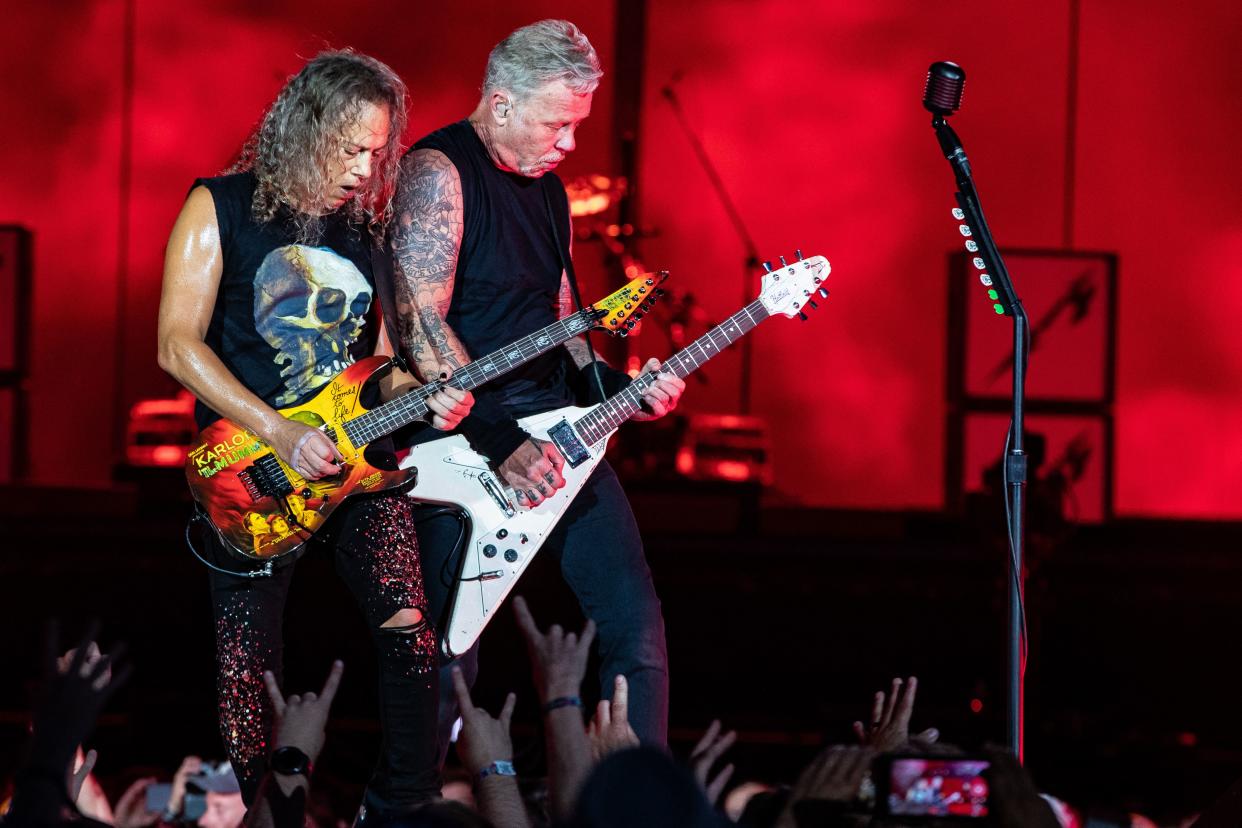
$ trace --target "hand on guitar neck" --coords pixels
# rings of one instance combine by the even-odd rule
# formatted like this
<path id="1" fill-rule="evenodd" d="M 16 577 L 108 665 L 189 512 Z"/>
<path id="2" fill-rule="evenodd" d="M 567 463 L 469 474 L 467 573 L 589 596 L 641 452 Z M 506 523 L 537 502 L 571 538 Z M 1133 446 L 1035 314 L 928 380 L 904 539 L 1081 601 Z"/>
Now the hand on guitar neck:
<path id="1" fill-rule="evenodd" d="M 316 480 L 340 473 L 343 457 L 336 446 L 322 430 L 280 416 L 272 432 L 263 436 L 265 440 L 289 466 L 308 480 Z M 471 410 L 474 399 L 471 392 L 445 384 L 451 377 L 451 367 L 440 365 L 441 388 L 426 398 L 430 424 L 437 430 L 452 431 Z"/>
<path id="2" fill-rule="evenodd" d="M 661 363 L 657 358 L 650 358 L 644 366 L 640 375 L 654 374 L 655 378 L 643 394 L 644 410 L 631 418 L 637 421 L 648 421 L 660 418 L 671 412 L 676 406 L 686 386 L 683 380 L 672 373 L 660 371 Z"/>

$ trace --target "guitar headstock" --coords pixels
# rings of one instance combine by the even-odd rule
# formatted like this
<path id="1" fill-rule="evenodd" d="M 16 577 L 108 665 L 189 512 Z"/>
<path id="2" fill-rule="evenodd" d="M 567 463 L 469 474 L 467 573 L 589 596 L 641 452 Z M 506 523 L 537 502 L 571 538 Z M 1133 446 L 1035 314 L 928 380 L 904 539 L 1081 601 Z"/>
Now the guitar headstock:
<path id="1" fill-rule="evenodd" d="M 594 328 L 625 337 L 664 292 L 660 287 L 669 276 L 667 270 L 642 275 L 628 282 L 625 286 L 584 310 L 593 317 Z"/>
<path id="2" fill-rule="evenodd" d="M 815 294 L 827 299 L 828 292 L 824 285 L 831 268 L 824 256 L 815 256 L 804 260 L 801 251 L 797 251 L 797 261 L 788 263 L 780 256 L 781 267 L 774 269 L 769 261 L 763 263 L 766 272 L 762 278 L 762 287 L 759 300 L 771 315 L 782 314 L 791 318 L 797 315 L 805 321 L 807 317 L 805 311 L 809 308 L 816 308 Z"/>

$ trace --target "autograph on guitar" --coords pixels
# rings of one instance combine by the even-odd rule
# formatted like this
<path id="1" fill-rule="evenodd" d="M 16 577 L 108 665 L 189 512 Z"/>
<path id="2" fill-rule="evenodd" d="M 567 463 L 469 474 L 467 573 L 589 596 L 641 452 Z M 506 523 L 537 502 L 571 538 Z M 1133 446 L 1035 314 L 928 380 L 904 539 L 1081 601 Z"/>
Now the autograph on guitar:
<path id="1" fill-rule="evenodd" d="M 382 452 L 366 453 L 370 443 L 408 424 L 427 419 L 427 400 L 442 384 L 432 382 L 367 410 L 362 401 L 363 387 L 392 369 L 393 360 L 377 355 L 358 361 L 336 376 L 306 402 L 279 410 L 285 417 L 320 429 L 334 442 L 343 458 L 340 473 L 310 482 L 293 470 L 261 438 L 223 418 L 204 429 L 184 465 L 192 494 L 227 550 L 245 560 L 270 561 L 295 552 L 308 542 L 323 522 L 348 496 L 413 486 L 418 472 L 408 463 L 399 468 L 390 456 Z M 459 369 L 447 384 L 469 391 L 594 328 L 624 336 L 662 292 L 659 287 L 668 273 L 643 274 L 604 299 Z"/>
<path id="2" fill-rule="evenodd" d="M 420 481 L 410 495 L 422 501 L 445 504 L 465 511 L 468 517 L 461 567 L 441 645 L 448 657 L 458 656 L 471 647 L 605 454 L 609 439 L 619 426 L 640 410 L 642 393 L 656 375 L 641 375 L 623 390 L 592 408 L 568 407 L 521 419 L 518 424 L 534 437 L 553 442 L 564 457 L 564 486 L 533 509 L 520 508 L 514 492 L 505 487 L 484 457 L 472 450 L 463 436 L 451 435 L 413 447 L 401 466 L 418 467 Z M 800 253 L 797 261 L 764 274 L 760 297 L 665 361 L 662 369 L 683 378 L 769 317 L 779 314 L 806 319 L 805 310 L 815 307 L 815 295 L 828 296 L 823 284 L 831 269 L 824 256 L 802 260 Z"/>

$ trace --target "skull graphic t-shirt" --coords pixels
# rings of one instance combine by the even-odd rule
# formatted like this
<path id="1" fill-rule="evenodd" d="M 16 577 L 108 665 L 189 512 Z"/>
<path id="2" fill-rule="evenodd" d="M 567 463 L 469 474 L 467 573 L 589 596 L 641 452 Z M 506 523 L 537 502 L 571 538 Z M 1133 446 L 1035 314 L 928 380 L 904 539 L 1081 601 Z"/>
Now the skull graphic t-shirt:
<path id="1" fill-rule="evenodd" d="M 214 200 L 223 257 L 223 272 L 206 341 L 234 376 L 269 405 L 280 409 L 305 400 L 354 361 L 373 352 L 377 335 L 370 235 L 337 213 L 325 217 L 321 237 L 315 244 L 297 244 L 287 214 L 279 213 L 270 221 L 259 225 L 252 216 L 251 203 L 256 183 L 253 174 L 243 173 L 195 181 L 195 186 L 207 186 Z M 195 413 L 200 428 L 219 417 L 200 403 Z"/>

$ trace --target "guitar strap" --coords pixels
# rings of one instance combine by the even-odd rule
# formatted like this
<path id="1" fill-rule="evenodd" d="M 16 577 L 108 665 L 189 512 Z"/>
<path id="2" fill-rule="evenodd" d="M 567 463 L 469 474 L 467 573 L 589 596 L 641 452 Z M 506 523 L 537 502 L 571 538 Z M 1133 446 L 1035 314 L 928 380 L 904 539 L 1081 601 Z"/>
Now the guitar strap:
<path id="1" fill-rule="evenodd" d="M 409 370 L 407 361 L 403 352 L 404 344 L 397 334 L 399 327 L 395 321 L 396 306 L 393 258 L 393 252 L 390 240 L 386 239 L 381 247 L 371 246 L 371 267 L 384 327 L 394 352 L 394 360 L 402 370 Z"/>
<path id="2" fill-rule="evenodd" d="M 583 306 L 572 261 L 568 246 L 562 244 L 557 226 L 558 225 L 551 199 L 551 186 L 547 183 L 549 179 L 545 176 L 543 182 L 544 199 L 555 248 L 570 287 L 572 296 L 577 310 L 582 310 Z M 598 371 L 593 370 L 588 372 L 594 379 L 602 401 L 609 396 L 605 391 Z M 582 335 L 586 342 L 591 362 L 598 361 L 588 329 Z"/>

